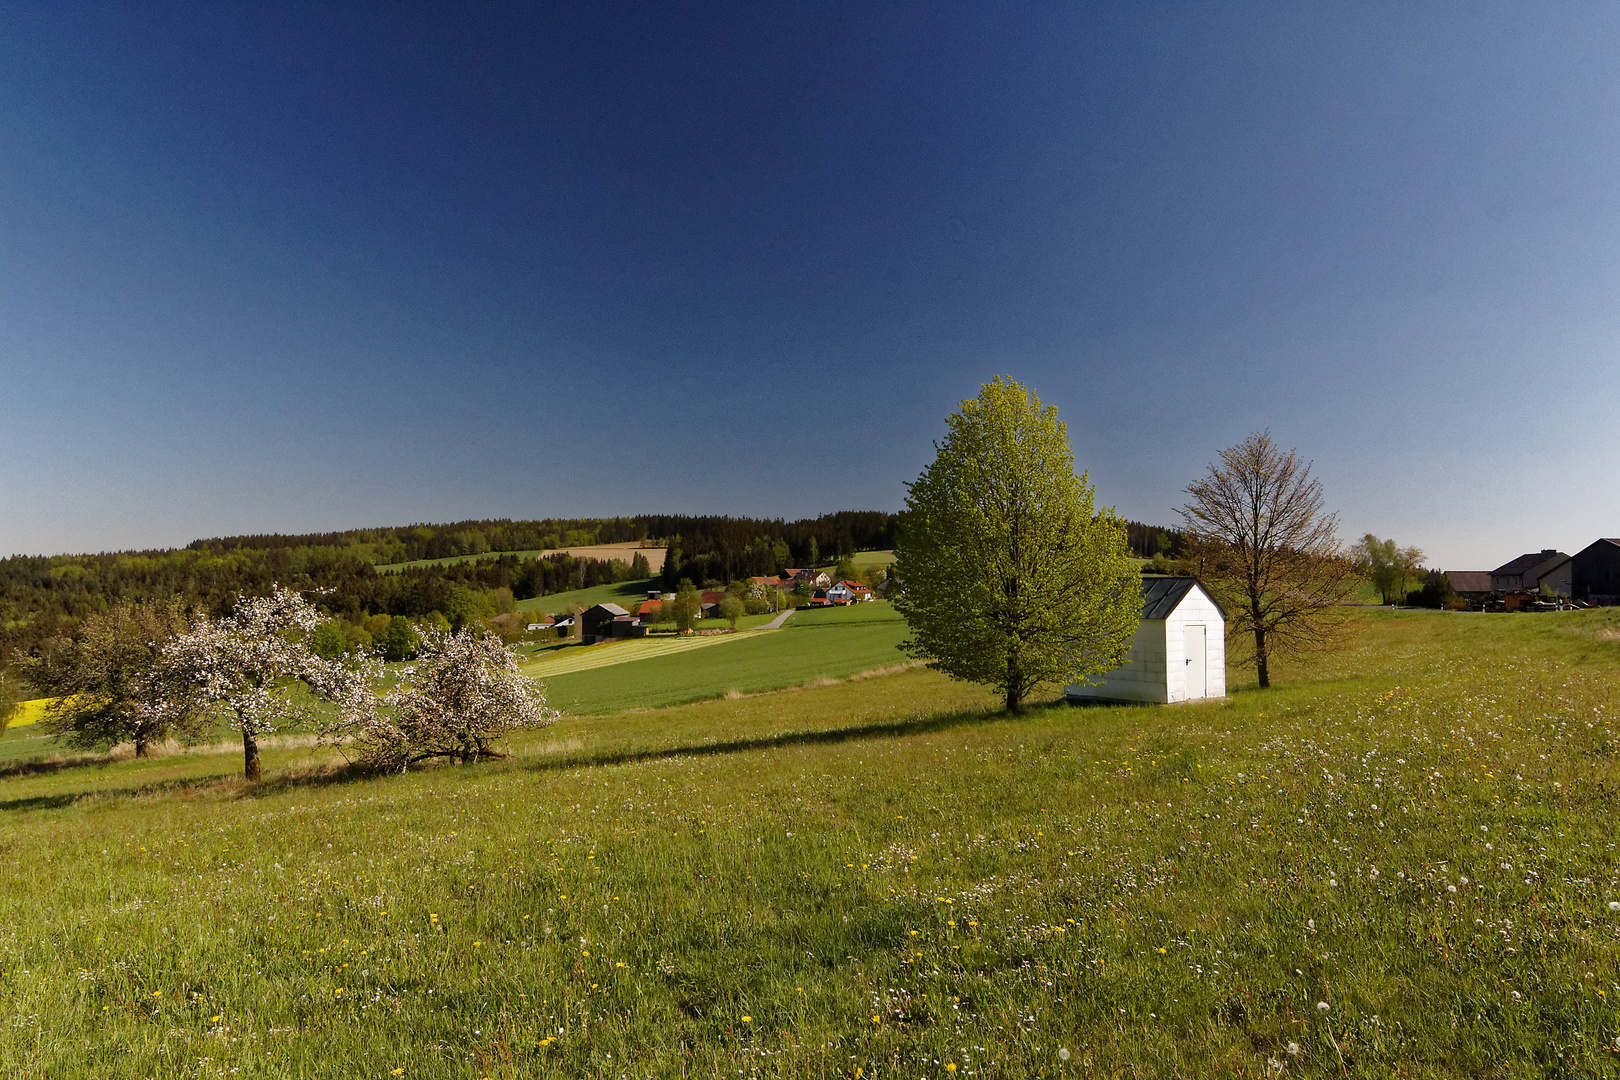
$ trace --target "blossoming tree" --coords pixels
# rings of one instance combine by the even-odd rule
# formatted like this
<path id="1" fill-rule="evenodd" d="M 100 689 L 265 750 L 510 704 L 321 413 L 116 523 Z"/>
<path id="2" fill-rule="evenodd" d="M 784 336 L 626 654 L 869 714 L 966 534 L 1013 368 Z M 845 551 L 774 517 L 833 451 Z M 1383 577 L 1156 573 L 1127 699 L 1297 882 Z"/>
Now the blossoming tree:
<path id="1" fill-rule="evenodd" d="M 310 719 L 315 709 L 311 697 L 289 693 L 295 683 L 302 683 L 316 696 L 336 703 L 340 715 L 371 711 L 370 664 L 352 665 L 321 660 L 305 641 L 325 618 L 296 592 L 280 586 L 270 596 L 239 599 L 235 613 L 220 619 L 201 617 L 189 631 L 165 645 L 160 675 L 165 690 L 160 699 L 164 708 L 178 711 L 192 708 L 227 717 L 243 736 L 244 776 L 251 782 L 262 778 L 257 739 L 283 725 Z"/>
<path id="2" fill-rule="evenodd" d="M 466 627 L 453 634 L 425 634 L 416 664 L 402 670 L 397 685 L 381 700 L 386 709 L 341 709 L 337 722 L 328 728 L 327 739 L 342 746 L 359 763 L 378 770 L 403 771 L 412 764 L 439 756 L 466 763 L 502 754 L 492 744 L 513 730 L 540 727 L 556 722 L 557 712 L 546 707 L 543 688 L 518 670 L 517 655 L 495 636 Z"/>

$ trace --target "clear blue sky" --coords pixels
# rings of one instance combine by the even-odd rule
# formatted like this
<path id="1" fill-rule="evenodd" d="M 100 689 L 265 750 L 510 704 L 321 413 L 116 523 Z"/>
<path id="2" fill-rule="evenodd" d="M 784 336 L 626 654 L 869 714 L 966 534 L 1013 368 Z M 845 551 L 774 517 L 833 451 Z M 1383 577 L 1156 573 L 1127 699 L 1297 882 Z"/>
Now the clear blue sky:
<path id="1" fill-rule="evenodd" d="M 1211 5 L 622 5 L 8 4 L 0 51 L 0 552 L 57 552 L 178 544 L 200 536 L 494 517 L 700 512 L 800 516 L 842 508 L 897 509 L 956 403 L 998 372 L 1027 380 L 1059 408 L 1102 499 L 1132 518 L 1171 524 L 1182 490 L 1222 448 L 1261 428 L 1313 460 L 1348 539 L 1368 530 L 1423 547 L 1446 568 L 1486 568 L 1543 545 L 1572 551 L 1620 525 L 1620 7 L 1511 4 Z"/>

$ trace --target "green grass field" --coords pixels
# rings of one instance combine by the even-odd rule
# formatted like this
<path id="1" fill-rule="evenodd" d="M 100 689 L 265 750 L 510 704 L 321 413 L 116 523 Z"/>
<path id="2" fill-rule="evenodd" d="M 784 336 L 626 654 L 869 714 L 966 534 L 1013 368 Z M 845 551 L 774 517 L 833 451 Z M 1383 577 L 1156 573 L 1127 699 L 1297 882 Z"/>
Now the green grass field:
<path id="1" fill-rule="evenodd" d="M 244 788 L 235 748 L 5 775 L 0 797 L 0 1076 L 691 1077 L 1616 1076 L 1620 1065 L 1620 877 L 1614 811 L 1620 784 L 1620 611 L 1491 616 L 1357 610 L 1360 637 L 1328 659 L 1280 665 L 1272 692 L 1234 670 L 1229 701 L 1167 708 L 1045 707 L 1007 718 L 986 693 L 921 669 L 777 694 L 566 719 L 515 744 L 512 759 L 369 780 L 344 777 L 326 752 L 295 739 L 266 748 L 267 782 Z"/>
<path id="2" fill-rule="evenodd" d="M 524 668 L 545 682 L 549 704 L 572 713 L 599 714 L 630 708 L 658 708 L 737 693 L 747 694 L 792 687 L 826 679 L 841 679 L 862 672 L 902 664 L 908 659 L 896 648 L 906 633 L 905 624 L 887 603 L 876 602 L 839 609 L 801 610 L 790 617 L 783 629 L 716 638 L 658 639 L 594 647 L 610 649 L 662 649 L 668 651 L 629 663 L 550 676 L 543 661 Z M 694 648 L 693 641 L 713 643 Z"/>
<path id="3" fill-rule="evenodd" d="M 657 578 L 598 586 L 587 589 L 564 592 L 518 601 L 515 605 L 517 610 L 530 613 L 547 614 L 568 611 L 575 607 L 588 608 L 601 603 L 616 603 L 632 612 L 638 604 L 646 600 L 650 589 L 658 586 Z"/>

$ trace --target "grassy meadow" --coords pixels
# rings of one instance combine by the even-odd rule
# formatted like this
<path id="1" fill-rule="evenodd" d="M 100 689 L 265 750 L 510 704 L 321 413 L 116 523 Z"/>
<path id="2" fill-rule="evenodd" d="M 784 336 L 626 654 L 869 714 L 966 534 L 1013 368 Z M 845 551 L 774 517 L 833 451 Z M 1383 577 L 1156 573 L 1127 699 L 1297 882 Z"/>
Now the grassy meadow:
<path id="1" fill-rule="evenodd" d="M 524 671 L 545 681 L 549 704 L 575 714 L 603 714 L 631 708 L 654 709 L 724 696 L 774 691 L 906 664 L 908 658 L 897 650 L 906 633 L 906 624 L 887 602 L 872 602 L 841 608 L 803 609 L 792 615 L 782 629 L 694 639 L 648 639 L 593 647 L 589 650 L 666 651 L 629 663 L 547 675 L 547 660 L 525 666 Z M 568 664 L 567 650 L 554 663 Z"/>
<path id="2" fill-rule="evenodd" d="M 1360 635 L 1334 656 L 1281 666 L 1272 692 L 1233 670 L 1229 700 L 1165 708 L 1039 706 L 1010 718 L 984 692 L 919 668 L 765 694 L 566 718 L 516 742 L 510 759 L 383 778 L 353 778 L 300 736 L 271 741 L 263 785 L 244 787 L 232 745 L 149 759 L 0 769 L 0 1075 L 11 1077 L 689 1077 L 1620 1076 L 1620 899 L 1615 797 L 1620 793 L 1620 611 L 1495 616 L 1357 609 Z M 807 666 L 838 630 L 794 623 L 769 639 L 798 642 Z M 557 678 L 618 677 L 679 659 L 667 656 Z M 740 641 L 687 655 L 739 659 Z"/>

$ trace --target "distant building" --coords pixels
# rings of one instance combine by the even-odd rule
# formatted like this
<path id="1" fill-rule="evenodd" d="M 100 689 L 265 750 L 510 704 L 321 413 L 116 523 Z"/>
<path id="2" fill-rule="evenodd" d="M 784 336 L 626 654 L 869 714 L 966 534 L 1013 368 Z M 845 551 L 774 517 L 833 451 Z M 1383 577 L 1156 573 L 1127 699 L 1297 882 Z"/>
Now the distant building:
<path id="1" fill-rule="evenodd" d="M 1484 600 L 1493 592 L 1491 585 L 1492 576 L 1490 571 L 1447 571 L 1446 576 L 1454 593 L 1460 598 L 1476 604 Z"/>
<path id="2" fill-rule="evenodd" d="M 1162 703 L 1225 697 L 1224 612 L 1216 600 L 1196 579 L 1143 575 L 1141 585 L 1143 604 L 1139 626 L 1123 665 L 1107 673 L 1097 685 L 1070 686 L 1067 691 L 1069 698 Z"/>
<path id="3" fill-rule="evenodd" d="M 621 617 L 629 618 L 629 612 L 617 604 L 604 603 L 593 606 L 582 613 L 581 618 L 585 635 L 599 638 L 612 636 L 612 622 Z"/>
<path id="4" fill-rule="evenodd" d="M 1572 599 L 1598 605 L 1620 605 L 1620 538 L 1605 538 L 1596 541 L 1571 557 L 1571 589 L 1569 594 Z"/>
<path id="5" fill-rule="evenodd" d="M 845 582 L 836 582 L 824 591 L 826 598 L 835 605 L 847 605 L 854 599 L 854 594 Z"/>
<path id="6" fill-rule="evenodd" d="M 1568 560 L 1569 556 L 1552 549 L 1544 549 L 1540 552 L 1522 555 L 1491 572 L 1491 587 L 1494 592 L 1507 592 L 1511 590 L 1534 588 L 1540 577 L 1554 568 L 1560 560 Z"/>

